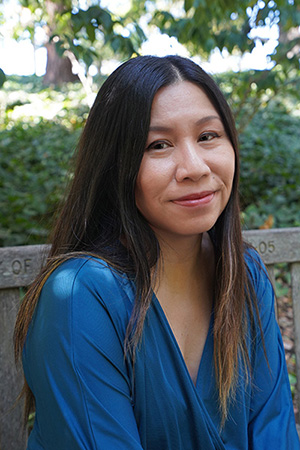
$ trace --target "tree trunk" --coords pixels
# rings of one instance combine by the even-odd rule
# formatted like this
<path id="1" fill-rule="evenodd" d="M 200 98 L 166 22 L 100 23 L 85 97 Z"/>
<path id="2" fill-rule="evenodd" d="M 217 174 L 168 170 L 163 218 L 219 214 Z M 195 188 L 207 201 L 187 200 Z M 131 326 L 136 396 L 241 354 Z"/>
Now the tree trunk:
<path id="1" fill-rule="evenodd" d="M 57 85 L 61 84 L 65 82 L 73 82 L 79 80 L 78 76 L 72 73 L 72 65 L 70 59 L 66 57 L 61 58 L 57 53 L 54 42 L 46 44 L 47 52 L 47 59 L 46 72 L 42 82 L 46 85 L 50 85 L 52 84 Z"/>
<path id="2" fill-rule="evenodd" d="M 44 84 L 48 85 L 52 84 L 57 85 L 67 82 L 79 81 L 78 76 L 72 73 L 72 64 L 68 57 L 60 57 L 56 51 L 55 45 L 54 41 L 50 41 L 51 37 L 56 32 L 57 24 L 57 15 L 61 15 L 67 10 L 71 8 L 71 0 L 62 1 L 64 0 L 46 0 L 45 5 L 48 17 L 47 26 L 47 33 L 49 41 L 46 45 L 47 53 L 47 58 L 46 73 L 43 80 Z"/>

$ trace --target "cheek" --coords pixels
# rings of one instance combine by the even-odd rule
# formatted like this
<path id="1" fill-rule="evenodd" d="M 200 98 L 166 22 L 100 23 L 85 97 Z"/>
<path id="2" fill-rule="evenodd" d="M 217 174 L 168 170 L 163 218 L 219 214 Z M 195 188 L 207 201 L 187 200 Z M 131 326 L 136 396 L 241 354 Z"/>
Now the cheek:
<path id="1" fill-rule="evenodd" d="M 139 179 L 138 179 L 136 183 L 135 192 L 135 199 L 136 207 L 140 210 L 145 200 L 144 199 L 144 194 L 142 185 Z"/>
<path id="2" fill-rule="evenodd" d="M 227 187 L 230 187 L 233 181 L 233 180 L 235 173 L 235 159 L 228 156 L 228 153 L 225 157 L 225 154 L 223 158 L 220 154 L 218 158 L 211 162 L 210 167 L 212 174 L 213 177 L 217 177 L 220 181 L 223 184 Z"/>
<path id="3" fill-rule="evenodd" d="M 235 171 L 235 154 L 233 149 L 232 148 L 225 152 L 224 152 L 223 156 L 219 161 L 219 175 L 222 179 L 225 184 L 229 187 L 231 187 L 233 182 Z"/>
<path id="4" fill-rule="evenodd" d="M 153 178 L 153 172 L 151 168 L 143 159 L 138 173 L 135 190 L 135 199 L 137 208 L 141 211 L 143 209 L 143 205 L 148 202 L 148 199 L 151 198 L 151 189 L 156 181 Z"/>
<path id="5" fill-rule="evenodd" d="M 154 200 L 162 195 L 169 183 L 170 174 L 172 169 L 170 163 L 162 159 L 158 159 L 148 157 L 145 155 L 142 161 L 138 174 L 136 184 L 135 192 L 136 204 L 139 209 L 143 206 L 142 202 Z"/>

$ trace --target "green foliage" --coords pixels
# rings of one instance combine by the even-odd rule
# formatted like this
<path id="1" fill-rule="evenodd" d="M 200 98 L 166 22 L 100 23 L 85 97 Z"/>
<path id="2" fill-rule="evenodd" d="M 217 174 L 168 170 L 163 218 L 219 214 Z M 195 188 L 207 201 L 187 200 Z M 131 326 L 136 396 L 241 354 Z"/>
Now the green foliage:
<path id="1" fill-rule="evenodd" d="M 263 110 L 256 114 L 251 122 L 240 136 L 241 158 L 241 198 L 244 212 L 243 216 L 246 228 L 252 229 L 261 226 L 271 215 L 274 219 L 273 226 L 278 227 L 300 226 L 300 117 L 292 115 L 293 111 L 299 110 L 299 103 L 292 104 L 290 112 L 283 102 L 274 101 Z"/>
<path id="2" fill-rule="evenodd" d="M 291 28 L 300 26 L 300 9 L 296 2 L 288 2 L 284 0 L 267 2 L 248 0 L 209 0 L 185 0 L 180 14 L 177 12 L 182 2 L 164 2 L 166 6 L 164 11 L 158 8 L 156 0 L 149 0 L 145 3 L 145 10 L 150 2 L 155 5 L 155 11 L 152 22 L 158 26 L 162 31 L 172 36 L 176 36 L 181 43 L 188 46 L 194 55 L 208 56 L 212 48 L 218 48 L 222 51 L 225 47 L 231 53 L 235 50 L 240 54 L 250 50 L 254 47 L 255 33 L 250 36 L 250 30 L 254 31 L 260 27 L 280 24 L 281 33 L 288 32 Z M 287 57 L 287 50 L 278 58 L 274 57 L 275 63 L 279 58 L 281 63 L 292 65 L 291 59 Z M 285 39 L 289 49 L 293 48 L 300 40 L 299 36 L 293 41 Z M 284 45 L 283 38 L 279 44 L 279 48 Z M 296 58 L 293 66 L 299 68 Z M 176 13 L 173 7 L 177 3 Z M 269 38 L 264 38 L 265 42 Z"/>
<path id="3" fill-rule="evenodd" d="M 171 36 L 176 36 L 180 42 L 188 47 L 192 54 L 196 55 L 200 54 L 207 57 L 213 48 L 218 47 L 221 51 L 225 46 L 230 53 L 238 47 L 242 52 L 251 50 L 255 44 L 248 36 L 250 29 L 249 19 L 246 13 L 246 8 L 253 2 L 232 0 L 225 2 L 222 0 L 213 0 L 209 1 L 205 0 L 190 0 L 184 2 L 184 11 L 179 18 L 169 12 L 157 10 L 152 21 L 163 31 Z M 236 13 L 236 20 L 231 20 L 232 13 Z"/>
<path id="4" fill-rule="evenodd" d="M 3 86 L 4 83 L 6 79 L 6 77 L 2 69 L 0 67 L 0 87 Z"/>
<path id="5" fill-rule="evenodd" d="M 42 243 L 45 242 L 53 219 L 54 212 L 63 196 L 70 176 L 69 170 L 73 153 L 76 146 L 82 125 L 87 115 L 88 106 L 81 102 L 83 95 L 81 85 L 71 85 L 72 89 L 68 91 L 68 85 L 61 90 L 39 89 L 40 81 L 33 77 L 24 77 L 28 83 L 20 85 L 17 77 L 7 81 L 6 109 L 0 128 L 0 207 L 1 211 L 0 226 L 0 246 Z M 19 92 L 21 101 L 9 103 L 10 94 L 16 91 L 17 86 L 23 88 Z M 55 113 L 52 111 L 53 118 L 47 120 L 41 116 L 49 114 L 48 105 L 56 105 Z M 44 109 L 39 115 L 37 99 L 42 102 Z M 38 90 L 39 94 L 30 92 L 34 87 Z M 25 108 L 26 116 L 21 115 L 22 108 Z"/>
<path id="6" fill-rule="evenodd" d="M 0 206 L 1 210 L 0 241 L 1 245 L 14 245 L 44 242 L 47 235 L 55 208 L 62 195 L 68 179 L 67 168 L 77 140 L 78 132 L 67 128 L 61 125 L 42 120 L 35 124 L 17 123 L 10 129 L 1 132 L 0 150 L 1 154 L 0 171 Z"/>
<path id="7" fill-rule="evenodd" d="M 289 374 L 289 383 L 290 381 L 291 392 L 294 399 L 295 391 L 296 393 L 297 379 L 296 374 L 290 373 Z"/>
<path id="8" fill-rule="evenodd" d="M 280 297 L 287 297 L 290 295 L 291 277 L 291 273 L 289 269 L 289 267 L 287 263 L 279 263 L 281 264 L 276 264 L 274 267 L 275 283 L 275 290 L 277 298 Z"/>
<path id="9" fill-rule="evenodd" d="M 145 40 L 145 36 L 142 30 L 137 23 L 131 23 L 131 27 L 127 29 L 128 21 L 126 18 L 116 17 L 106 9 L 102 8 L 98 5 L 93 5 L 86 10 L 80 9 L 72 10 L 66 10 L 63 15 L 56 15 L 56 26 L 51 38 L 56 40 L 56 48 L 58 53 L 62 56 L 66 50 L 70 50 L 75 55 L 77 59 L 84 62 L 88 68 L 94 61 L 98 59 L 99 55 L 95 48 L 95 44 L 101 40 L 103 46 L 107 44 L 118 56 L 129 58 L 134 54 L 138 54 L 141 43 Z M 124 33 L 129 35 L 125 37 Z"/>
<path id="10" fill-rule="evenodd" d="M 102 59 L 103 47 L 108 47 L 120 58 L 129 58 L 134 54 L 138 54 L 140 46 L 145 39 L 145 35 L 138 23 L 133 21 L 129 16 L 119 17 L 113 14 L 108 9 L 100 7 L 100 4 L 93 4 L 86 9 L 78 2 L 73 1 L 51 0 L 19 0 L 24 7 L 31 11 L 32 21 L 26 28 L 26 32 L 34 33 L 34 28 L 32 24 L 41 24 L 47 32 L 49 42 L 55 42 L 57 54 L 62 57 L 66 51 L 71 51 L 75 56 L 77 60 L 81 62 L 86 69 L 93 63 L 97 63 Z M 20 29 L 19 34 L 24 30 Z"/>

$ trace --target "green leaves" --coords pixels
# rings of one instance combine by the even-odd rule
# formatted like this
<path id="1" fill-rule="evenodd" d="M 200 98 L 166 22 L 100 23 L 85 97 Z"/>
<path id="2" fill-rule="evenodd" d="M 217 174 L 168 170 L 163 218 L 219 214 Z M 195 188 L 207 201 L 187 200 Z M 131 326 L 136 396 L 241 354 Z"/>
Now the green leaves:
<path id="1" fill-rule="evenodd" d="M 95 31 L 98 29 L 105 33 L 111 33 L 112 31 L 114 22 L 110 13 L 99 6 L 94 5 L 85 10 L 79 9 L 77 12 L 73 13 L 72 12 L 71 21 L 73 29 L 75 35 L 84 28 L 86 30 L 88 37 L 91 42 L 95 42 L 94 41 L 96 37 Z"/>
<path id="2" fill-rule="evenodd" d="M 251 51 L 251 45 L 253 45 L 248 36 L 250 30 L 249 19 L 246 13 L 246 9 L 250 2 L 246 1 L 238 2 L 235 0 L 226 1 L 222 0 L 185 0 L 184 5 L 185 14 L 175 17 L 170 10 L 164 11 L 157 9 L 153 17 L 153 23 L 170 36 L 175 36 L 182 44 L 187 46 L 192 53 L 207 57 L 213 49 L 217 47 L 221 50 L 225 48 L 230 52 L 237 50 L 243 52 L 247 50 Z"/>
<path id="3" fill-rule="evenodd" d="M 296 390 L 297 383 L 297 379 L 296 374 L 292 373 L 289 373 L 289 381 L 290 383 L 292 396 L 294 397 Z"/>
<path id="4" fill-rule="evenodd" d="M 36 77 L 24 77 L 25 84 L 19 83 L 15 80 L 7 79 L 3 93 L 4 105 L 14 94 L 23 101 L 15 101 L 6 105 L 6 109 L 1 111 L 0 118 L 0 234 L 0 246 L 44 243 L 49 232 L 55 211 L 64 194 L 69 178 L 72 158 L 83 123 L 89 108 L 83 104 L 84 93 L 79 90 L 80 84 L 69 86 L 64 90 L 56 91 L 44 88 Z M 43 118 L 51 108 L 55 108 L 56 114 L 50 119 Z M 40 116 L 36 115 L 36 111 L 42 103 L 44 112 Z M 22 108 L 26 108 L 23 116 L 17 117 Z"/>
<path id="5" fill-rule="evenodd" d="M 47 236 L 55 209 L 61 198 L 68 179 L 67 174 L 67 168 L 79 134 L 60 125 L 42 121 L 41 122 L 27 127 L 21 123 L 17 124 L 9 131 L 2 131 L 0 147 L 1 158 L 0 163 L 0 206 L 1 210 L 0 233 L 0 245 L 15 245 L 44 242 Z"/>
<path id="6" fill-rule="evenodd" d="M 138 54 L 142 43 L 146 38 L 142 28 L 138 25 L 139 16 L 144 10 L 144 5 L 140 6 L 135 1 L 131 12 L 120 17 L 101 6 L 100 2 L 81 2 L 70 0 L 18 0 L 26 10 L 26 14 L 29 18 L 25 26 L 21 21 L 15 31 L 15 38 L 21 38 L 30 33 L 31 39 L 34 43 L 36 30 L 41 26 L 46 34 L 45 44 L 47 48 L 50 64 L 47 65 L 47 72 L 45 78 L 45 83 L 60 83 L 73 78 L 70 71 L 69 76 L 61 77 L 57 75 L 56 67 L 60 64 L 59 58 L 53 57 L 53 48 L 59 57 L 68 57 L 73 65 L 73 70 L 80 74 L 80 79 L 84 80 L 87 75 L 89 68 L 92 64 L 99 70 L 103 59 L 116 58 L 122 59 L 129 58 L 134 54 Z M 55 47 L 51 46 L 51 53 L 47 44 L 55 42 Z M 87 86 L 88 82 L 82 82 Z"/>
<path id="7" fill-rule="evenodd" d="M 92 44 L 98 44 L 102 38 L 103 45 L 109 46 L 115 54 L 128 58 L 135 53 L 138 54 L 141 44 L 146 38 L 144 33 L 140 26 L 136 23 L 130 23 L 127 18 L 116 17 L 107 10 L 96 5 L 93 5 L 86 10 L 78 9 L 71 14 L 71 26 L 73 33 L 68 39 L 67 35 L 60 36 L 60 48 L 66 47 L 66 43 L 78 60 L 83 60 L 87 66 L 91 65 L 95 60 L 99 59 L 99 55 L 95 48 L 90 46 Z M 91 44 L 87 45 L 88 41 Z"/>
<path id="8" fill-rule="evenodd" d="M 5 74 L 1 68 L 0 69 L 0 87 L 3 86 L 4 82 L 6 81 L 6 77 Z"/>
<path id="9" fill-rule="evenodd" d="M 184 8 L 187 13 L 191 8 L 192 8 L 194 3 L 193 0 L 185 0 L 184 3 Z"/>
<path id="10" fill-rule="evenodd" d="M 240 136 L 241 158 L 241 181 L 240 186 L 244 224 L 247 229 L 259 228 L 271 215 L 274 220 L 273 227 L 285 227 L 300 226 L 300 136 L 299 117 L 292 115 L 298 100 L 288 97 L 279 100 L 270 102 L 266 108 L 255 115 L 252 121 Z"/>

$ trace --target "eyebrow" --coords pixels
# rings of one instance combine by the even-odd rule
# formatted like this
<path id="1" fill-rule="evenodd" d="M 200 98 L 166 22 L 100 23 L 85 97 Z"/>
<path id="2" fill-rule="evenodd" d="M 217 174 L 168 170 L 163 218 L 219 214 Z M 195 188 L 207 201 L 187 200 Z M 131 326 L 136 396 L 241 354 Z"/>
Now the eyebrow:
<path id="1" fill-rule="evenodd" d="M 207 116 L 203 117 L 197 121 L 196 121 L 195 125 L 199 126 L 200 125 L 202 124 L 216 119 L 222 122 L 220 117 L 215 115 L 209 115 L 211 116 Z M 149 127 L 149 132 L 152 131 L 170 131 L 171 129 L 170 127 L 158 125 L 154 125 Z"/>

